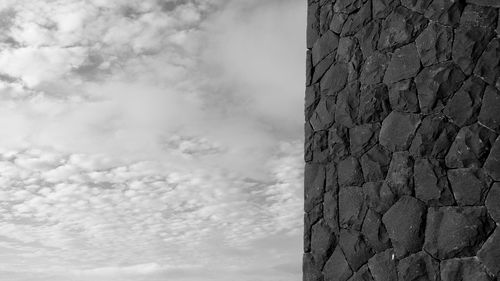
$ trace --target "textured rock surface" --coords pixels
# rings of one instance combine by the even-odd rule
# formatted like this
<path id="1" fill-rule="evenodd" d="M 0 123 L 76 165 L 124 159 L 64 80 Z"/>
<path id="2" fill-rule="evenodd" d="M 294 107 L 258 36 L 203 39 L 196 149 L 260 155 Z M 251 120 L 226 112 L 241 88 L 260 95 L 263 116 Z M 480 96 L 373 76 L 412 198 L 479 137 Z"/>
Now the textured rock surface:
<path id="1" fill-rule="evenodd" d="M 306 163 L 304 182 L 304 245 L 303 268 L 305 281 L 500 281 L 500 120 L 500 0 L 308 0 L 307 30 L 304 158 Z"/>

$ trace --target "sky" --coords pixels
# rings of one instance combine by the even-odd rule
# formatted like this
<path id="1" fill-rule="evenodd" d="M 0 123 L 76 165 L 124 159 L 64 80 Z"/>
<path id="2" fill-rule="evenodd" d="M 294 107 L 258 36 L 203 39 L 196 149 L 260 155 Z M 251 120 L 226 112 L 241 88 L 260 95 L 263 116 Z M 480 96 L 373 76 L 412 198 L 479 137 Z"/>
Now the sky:
<path id="1" fill-rule="evenodd" d="M 306 2 L 298 0 L 1 0 L 0 5 L 0 184 L 0 281 L 297 281 L 301 279 L 302 230 L 303 106 Z"/>

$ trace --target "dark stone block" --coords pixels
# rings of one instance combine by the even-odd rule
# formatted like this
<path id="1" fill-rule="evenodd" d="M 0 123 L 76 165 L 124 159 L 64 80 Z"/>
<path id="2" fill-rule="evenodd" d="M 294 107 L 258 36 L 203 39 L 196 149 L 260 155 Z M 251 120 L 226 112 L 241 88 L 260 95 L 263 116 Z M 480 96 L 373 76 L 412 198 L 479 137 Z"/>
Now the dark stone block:
<path id="1" fill-rule="evenodd" d="M 325 192 L 329 192 L 331 191 L 335 193 L 333 194 L 338 194 L 338 178 L 336 164 L 331 162 L 331 163 L 326 164 L 326 175 Z"/>
<path id="2" fill-rule="evenodd" d="M 491 184 L 491 180 L 485 175 L 482 169 L 472 168 L 463 168 L 459 169 L 448 170 L 448 178 L 452 188 L 457 204 L 461 206 L 484 205 L 485 196 Z"/>
<path id="3" fill-rule="evenodd" d="M 497 183 L 494 183 L 489 191 L 485 202 L 485 206 L 486 206 L 489 213 L 493 220 L 495 220 L 497 224 L 500 224 L 500 183 L 496 182 Z"/>
<path id="4" fill-rule="evenodd" d="M 361 50 L 364 57 L 370 57 L 376 50 L 380 32 L 380 23 L 377 21 L 372 21 L 365 26 L 356 34 L 356 38 L 357 38 L 360 45 Z M 382 1 L 384 0 L 379 0 Z"/>
<path id="5" fill-rule="evenodd" d="M 459 24 L 461 14 L 464 6 L 463 1 L 449 0 L 433 0 L 425 12 L 425 17 L 440 23 L 444 25 L 455 26 Z"/>
<path id="6" fill-rule="evenodd" d="M 475 207 L 433 207 L 429 208 L 427 216 L 427 222 L 425 234 L 425 242 L 423 248 L 434 257 L 440 259 L 446 259 L 456 257 L 474 256 L 477 251 L 485 240 L 490 232 L 493 228 L 493 224 L 489 218 L 485 207 L 473 206 Z"/>
<path id="7" fill-rule="evenodd" d="M 419 158 L 415 160 L 414 171 L 414 177 L 415 197 L 421 200 L 430 206 L 451 205 L 454 203 L 453 196 L 450 190 L 445 170 L 438 160 L 432 159 Z"/>
<path id="8" fill-rule="evenodd" d="M 396 266 L 395 255 L 393 249 L 389 249 L 385 251 L 375 255 L 368 261 L 368 266 L 373 277 L 375 281 L 398 281 L 398 275 Z"/>
<path id="9" fill-rule="evenodd" d="M 366 0 L 336 0 L 334 6 L 334 11 L 336 12 L 340 12 L 350 14 L 361 8 L 363 4 L 363 2 L 366 2 Z"/>
<path id="10" fill-rule="evenodd" d="M 305 129 L 306 134 L 305 147 L 305 158 L 306 162 L 319 163 L 325 163 L 329 160 L 328 133 L 327 131 L 316 131 L 315 133 L 310 125 L 306 124 Z"/>
<path id="11" fill-rule="evenodd" d="M 351 156 L 339 162 L 337 167 L 338 169 L 338 182 L 340 186 L 360 186 L 364 183 L 361 167 L 357 158 Z"/>
<path id="12" fill-rule="evenodd" d="M 444 113 L 452 122 L 461 127 L 475 123 L 477 120 L 485 87 L 485 83 L 480 79 L 474 76 L 473 76 L 466 80 L 460 89 L 451 98 L 444 109 Z"/>
<path id="13" fill-rule="evenodd" d="M 308 6 L 307 15 L 307 26 L 306 30 L 307 44 L 307 48 L 312 48 L 314 44 L 320 36 L 319 31 L 319 23 L 318 19 L 319 15 L 319 5 L 317 2 L 313 2 Z"/>
<path id="14" fill-rule="evenodd" d="M 382 19 L 388 16 L 398 5 L 399 4 L 399 0 L 372 0 L 372 8 L 373 18 L 378 19 Z"/>
<path id="15" fill-rule="evenodd" d="M 420 61 L 418 52 L 416 47 L 414 43 L 411 43 L 395 50 L 388 65 L 387 69 L 384 76 L 384 84 L 390 84 L 405 79 L 411 78 L 415 76 L 418 72 L 420 68 Z"/>
<path id="16" fill-rule="evenodd" d="M 455 29 L 455 34 L 452 52 L 453 61 L 458 65 L 465 74 L 469 75 L 471 74 L 478 59 L 481 55 L 494 33 L 491 29 L 487 29 L 475 26 L 462 26 L 459 28 Z"/>
<path id="17" fill-rule="evenodd" d="M 447 168 L 465 168 L 472 167 L 481 168 L 497 135 L 489 130 L 477 124 L 473 124 L 462 128 L 457 135 L 445 159 Z"/>
<path id="18" fill-rule="evenodd" d="M 352 83 L 347 85 L 345 89 L 340 92 L 337 97 L 336 107 L 335 114 L 335 122 L 349 128 L 355 127 L 355 120 L 357 119 L 357 115 L 359 106 L 359 98 L 360 92 L 358 83 Z"/>
<path id="19" fill-rule="evenodd" d="M 496 132 L 497 134 L 500 133 L 500 92 L 496 89 L 490 86 L 487 86 L 484 94 L 482 106 L 479 115 L 478 119 L 481 124 L 486 127 Z"/>
<path id="20" fill-rule="evenodd" d="M 459 280 L 464 281 L 492 281 L 494 280 L 486 271 L 483 265 L 475 258 L 462 258 L 464 259 L 454 258 L 456 259 L 451 259 L 441 262 L 441 281 L 455 281 Z"/>
<path id="21" fill-rule="evenodd" d="M 322 217 L 323 213 L 323 208 L 321 204 L 318 204 L 313 207 L 310 211 L 305 213 L 304 216 L 304 252 L 310 252 L 311 250 L 311 236 L 312 226 L 318 222 Z"/>
<path id="22" fill-rule="evenodd" d="M 348 76 L 347 67 L 346 63 L 337 62 L 331 66 L 321 79 L 320 84 L 321 93 L 324 95 L 330 95 L 334 96 L 343 89 L 345 88 L 347 81 L 347 74 Z"/>
<path id="23" fill-rule="evenodd" d="M 499 86 L 500 70 L 500 39 L 497 38 L 492 40 L 488 45 L 486 49 L 481 56 L 478 61 L 474 70 L 474 74 L 482 78 L 484 81 L 493 86 Z"/>
<path id="24" fill-rule="evenodd" d="M 371 6 L 371 1 L 367 1 L 357 12 L 350 15 L 347 19 L 342 29 L 341 36 L 348 36 L 353 35 L 361 29 L 367 23 L 371 20 L 372 12 Z"/>
<path id="25" fill-rule="evenodd" d="M 341 228 L 356 230 L 360 230 L 362 225 L 363 220 L 365 216 L 367 209 L 366 203 L 364 201 L 364 197 L 362 187 L 357 187 L 352 186 L 348 187 L 341 187 L 339 194 L 339 223 Z"/>
<path id="26" fill-rule="evenodd" d="M 444 62 L 424 68 L 417 76 L 415 80 L 421 111 L 426 114 L 430 113 L 434 110 L 439 110 L 443 108 L 443 104 L 461 85 L 465 78 L 465 76 L 457 66 L 449 62 Z"/>
<path id="27" fill-rule="evenodd" d="M 449 122 L 443 114 L 439 113 L 426 116 L 421 123 L 421 124 L 416 133 L 409 150 L 414 157 L 431 157 L 441 159 L 445 157 L 458 132 L 458 128 L 453 124 Z"/>
<path id="28" fill-rule="evenodd" d="M 321 203 L 323 199 L 323 194 L 325 186 L 325 181 L 326 177 L 325 170 L 325 166 L 320 164 L 311 164 L 307 163 L 305 166 L 304 187 L 305 187 L 305 200 L 304 204 L 305 208 L 305 212 L 311 211 L 314 206 Z"/>
<path id="29" fill-rule="evenodd" d="M 382 219 L 392 243 L 396 255 L 399 259 L 408 255 L 408 254 L 415 253 L 421 250 L 424 239 L 424 231 L 426 211 L 426 207 L 424 203 L 419 200 L 409 196 L 403 196 L 384 214 Z"/>
<path id="30" fill-rule="evenodd" d="M 394 151 L 387 175 L 386 180 L 388 185 L 396 196 L 399 197 L 405 195 L 413 195 L 413 160 L 409 153 L 405 151 L 395 152 Z"/>
<path id="31" fill-rule="evenodd" d="M 328 258 L 332 252 L 337 242 L 336 236 L 330 227 L 322 220 L 321 220 L 312 227 L 311 236 L 311 253 L 313 257 L 316 264 L 321 268 L 325 263 Z"/>
<path id="32" fill-rule="evenodd" d="M 467 3 L 479 5 L 484 6 L 486 6 L 500 8 L 500 2 L 497 0 L 466 0 Z"/>
<path id="33" fill-rule="evenodd" d="M 366 264 L 360 268 L 348 281 L 374 281 L 372 276 L 370 272 L 367 264 Z"/>
<path id="34" fill-rule="evenodd" d="M 399 261 L 397 268 L 398 272 L 399 280 L 410 281 L 440 281 L 440 277 L 439 262 L 435 260 L 425 252 L 422 251 L 415 254 L 409 256 Z"/>
<path id="35" fill-rule="evenodd" d="M 412 79 L 407 79 L 391 84 L 389 88 L 389 97 L 391 108 L 396 111 L 411 113 L 416 113 L 420 111 L 419 107 L 416 88 L 415 84 Z"/>
<path id="36" fill-rule="evenodd" d="M 318 267 L 314 261 L 313 255 L 309 253 L 305 253 L 303 256 L 303 281 L 323 281 L 323 276 L 321 271 Z"/>
<path id="37" fill-rule="evenodd" d="M 333 191 L 330 191 L 325 193 L 324 197 L 323 208 L 323 217 L 326 224 L 331 228 L 334 233 L 338 234 L 339 232 L 339 226 L 338 221 L 339 217 L 338 198 L 338 193 Z"/>
<path id="38" fill-rule="evenodd" d="M 380 133 L 379 138 L 379 143 L 391 151 L 398 151 L 407 150 L 421 121 L 420 120 L 420 116 L 416 114 L 404 113 L 393 111 L 384 119 Z"/>
<path id="39" fill-rule="evenodd" d="M 312 49 L 312 62 L 315 67 L 321 60 L 323 60 L 327 56 L 335 52 L 338 46 L 339 38 L 336 34 L 331 31 L 328 31 L 320 37 L 315 43 Z"/>
<path id="40" fill-rule="evenodd" d="M 463 11 L 460 22 L 460 26 L 471 26 L 485 28 L 494 28 L 497 22 L 498 13 L 497 9 L 475 5 L 467 5 Z"/>
<path id="41" fill-rule="evenodd" d="M 365 197 L 366 203 L 368 204 L 369 208 L 381 214 L 385 213 L 393 204 L 396 200 L 396 197 L 392 191 L 389 187 L 385 182 L 368 182 L 363 185 L 363 190 Z"/>
<path id="42" fill-rule="evenodd" d="M 371 258 L 373 254 L 370 248 L 365 241 L 363 235 L 359 231 L 342 229 L 340 232 L 339 244 L 352 270 L 356 271 Z"/>
<path id="43" fill-rule="evenodd" d="M 323 269 L 324 279 L 326 281 L 346 281 L 351 277 L 353 273 L 340 247 L 338 246 L 328 260 Z"/>
<path id="44" fill-rule="evenodd" d="M 338 34 L 340 34 L 344 24 L 347 19 L 348 15 L 344 13 L 334 13 L 333 17 L 330 24 L 330 30 Z"/>
<path id="45" fill-rule="evenodd" d="M 453 28 L 436 23 L 431 23 L 418 37 L 415 41 L 417 50 L 420 56 L 421 61 L 424 66 L 430 66 L 430 65 L 450 60 L 453 40 Z"/>
<path id="46" fill-rule="evenodd" d="M 484 244 L 480 250 L 478 251 L 477 255 L 480 261 L 485 265 L 489 272 L 496 276 L 500 275 L 500 230 L 497 228 Z"/>
<path id="47" fill-rule="evenodd" d="M 320 6 L 321 6 L 319 14 L 319 30 L 321 35 L 328 33 L 331 21 L 333 17 L 333 8 L 332 1 L 327 0 L 325 1 L 321 0 L 323 1 L 320 1 Z"/>
<path id="48" fill-rule="evenodd" d="M 383 147 L 378 144 L 374 146 L 363 155 L 360 160 L 361 165 L 365 181 L 366 182 L 380 181 L 385 179 L 392 157 L 391 153 Z"/>
<path id="49" fill-rule="evenodd" d="M 401 0 L 401 4 L 407 8 L 411 10 L 419 13 L 422 14 L 424 13 L 432 2 L 434 0 Z"/>
<path id="50" fill-rule="evenodd" d="M 332 160 L 337 162 L 344 158 L 348 155 L 349 151 L 349 146 L 348 129 L 342 125 L 336 124 L 328 131 L 328 142 L 329 152 L 331 156 Z"/>
<path id="51" fill-rule="evenodd" d="M 389 58 L 386 54 L 376 51 L 375 51 L 367 58 L 362 68 L 360 76 L 360 82 L 364 85 L 370 85 L 377 84 L 381 82 L 388 64 Z"/>
<path id="52" fill-rule="evenodd" d="M 306 86 L 310 86 L 311 85 L 312 75 L 312 71 L 313 67 L 312 62 L 312 57 L 311 50 L 309 49 L 307 49 L 306 54 Z"/>
<path id="53" fill-rule="evenodd" d="M 378 84 L 380 85 L 366 87 L 360 94 L 359 100 L 358 117 L 357 119 L 360 124 L 367 123 L 382 122 L 387 116 L 391 112 L 390 106 L 387 87 L 382 84 Z"/>
<path id="54" fill-rule="evenodd" d="M 309 121 L 314 131 L 327 130 L 332 126 L 334 122 L 335 112 L 335 97 L 331 96 L 323 96 L 320 100 L 315 109 Z"/>
<path id="55" fill-rule="evenodd" d="M 306 87 L 305 94 L 305 105 L 304 107 L 305 119 L 306 123 L 311 118 L 320 98 L 319 91 L 319 89 L 316 84 L 312 86 L 310 86 Z"/>
<path id="56" fill-rule="evenodd" d="M 368 209 L 362 227 L 362 232 L 367 242 L 371 249 L 377 253 L 381 252 L 391 247 L 391 243 L 385 227 L 382 223 L 382 216 L 376 212 L 371 209 Z"/>
<path id="57" fill-rule="evenodd" d="M 337 62 L 342 62 L 347 63 L 352 60 L 352 58 L 355 54 L 359 47 L 356 42 L 352 37 L 341 37 L 339 41 L 336 57 Z"/>
<path id="58" fill-rule="evenodd" d="M 497 138 L 488 156 L 484 165 L 484 168 L 487 173 L 496 181 L 500 181 L 500 137 L 498 138 Z"/>
<path id="59" fill-rule="evenodd" d="M 377 142 L 380 129 L 380 124 L 375 123 L 371 124 L 365 124 L 356 126 L 349 130 L 350 142 L 350 148 L 352 156 L 358 157 L 365 153 L 368 150 L 374 146 Z"/>
<path id="60" fill-rule="evenodd" d="M 335 58 L 335 54 L 332 53 L 319 62 L 313 69 L 312 72 L 312 79 L 311 83 L 314 84 L 320 81 L 320 80 L 328 70 L 329 70 L 333 63 Z"/>
<path id="61" fill-rule="evenodd" d="M 417 36 L 424 29 L 428 22 L 428 20 L 419 14 L 411 11 L 405 7 L 399 6 L 383 21 L 378 47 L 379 50 L 398 47 L 408 43 Z"/>

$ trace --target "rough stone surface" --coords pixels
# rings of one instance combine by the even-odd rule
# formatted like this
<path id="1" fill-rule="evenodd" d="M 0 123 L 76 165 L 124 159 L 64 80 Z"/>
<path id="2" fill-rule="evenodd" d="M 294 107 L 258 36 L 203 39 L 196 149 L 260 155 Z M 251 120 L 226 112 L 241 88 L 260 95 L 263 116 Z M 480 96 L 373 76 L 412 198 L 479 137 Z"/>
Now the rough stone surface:
<path id="1" fill-rule="evenodd" d="M 485 265 L 489 272 L 495 275 L 500 275 L 500 230 L 497 228 L 493 234 L 491 235 L 478 252 L 477 255 L 480 261 Z"/>
<path id="2" fill-rule="evenodd" d="M 399 280 L 412 281 L 426 280 L 431 281 L 440 281 L 440 277 L 439 262 L 435 260 L 425 252 L 422 251 L 411 255 L 399 261 L 397 268 Z"/>
<path id="3" fill-rule="evenodd" d="M 411 43 L 400 48 L 396 49 L 391 58 L 384 76 L 383 82 L 386 84 L 390 84 L 405 79 L 411 78 L 415 76 L 418 72 L 420 68 L 419 53 L 418 55 L 417 49 L 414 43 Z"/>
<path id="4" fill-rule="evenodd" d="M 381 122 L 386 118 L 390 111 L 390 106 L 387 87 L 381 84 L 373 86 L 368 86 L 361 91 L 359 99 L 359 104 L 357 116 L 357 120 L 359 124 Z"/>
<path id="5" fill-rule="evenodd" d="M 392 205 L 395 201 L 396 197 L 386 182 L 368 182 L 363 185 L 363 190 L 365 197 L 366 202 L 370 208 L 377 212 L 382 214 L 386 212 Z"/>
<path id="6" fill-rule="evenodd" d="M 486 49 L 481 56 L 478 61 L 474 70 L 474 74 L 484 79 L 484 81 L 493 86 L 499 86 L 498 82 L 500 77 L 500 39 L 493 39 L 488 45 Z"/>
<path id="7" fill-rule="evenodd" d="M 328 225 L 321 220 L 315 224 L 312 228 L 311 239 L 311 253 L 313 257 L 315 263 L 322 266 L 325 263 L 337 241 L 336 237 L 333 232 Z"/>
<path id="8" fill-rule="evenodd" d="M 462 86 L 452 97 L 444 109 L 444 114 L 455 124 L 461 127 L 475 123 L 477 119 L 481 105 L 482 100 L 485 87 L 485 83 L 479 78 L 473 76 L 464 82 Z"/>
<path id="9" fill-rule="evenodd" d="M 454 0 L 433 0 L 431 4 L 428 7 L 425 12 L 425 17 L 444 25 L 452 26 L 456 27 L 459 23 L 461 14 L 463 10 L 463 2 Z"/>
<path id="10" fill-rule="evenodd" d="M 424 231 L 426 211 L 425 204 L 417 199 L 409 196 L 404 196 L 395 203 L 384 215 L 382 219 L 387 229 L 388 234 L 391 240 L 396 256 L 399 258 L 405 257 L 409 254 L 417 252 L 422 248 L 422 244 L 424 240 Z"/>
<path id="11" fill-rule="evenodd" d="M 499 184 L 498 182 L 493 184 L 489 192 L 485 202 L 485 206 L 487 207 L 489 213 L 493 220 L 495 220 L 497 224 L 500 224 L 500 182 Z"/>
<path id="12" fill-rule="evenodd" d="M 393 111 L 386 117 L 382 123 L 379 139 L 380 144 L 387 148 L 389 150 L 393 152 L 398 151 L 407 150 L 421 121 L 419 115 L 415 114 L 408 113 L 404 113 Z"/>
<path id="13" fill-rule="evenodd" d="M 494 131 L 498 134 L 500 131 L 500 92 L 496 89 L 490 86 L 488 86 L 485 91 L 482 105 L 478 120 L 481 124 Z"/>
<path id="14" fill-rule="evenodd" d="M 369 209 L 364 219 L 362 228 L 362 232 L 368 244 L 374 252 L 378 253 L 383 251 L 391 247 L 391 243 L 385 227 L 382 223 L 382 216 L 373 210 Z"/>
<path id="15" fill-rule="evenodd" d="M 484 6 L 500 8 L 500 2 L 496 0 L 466 0 L 467 3 L 479 5 Z"/>
<path id="16" fill-rule="evenodd" d="M 348 281 L 374 281 L 374 280 L 370 272 L 367 264 L 366 264 L 360 268 Z"/>
<path id="17" fill-rule="evenodd" d="M 363 183 L 363 176 L 362 172 L 361 167 L 357 158 L 353 157 L 348 157 L 338 163 L 338 182 L 340 186 L 361 186 Z"/>
<path id="18" fill-rule="evenodd" d="M 455 281 L 459 280 L 464 281 L 494 281 L 493 277 L 490 276 L 485 269 L 485 267 L 475 258 L 465 258 L 461 259 L 455 258 L 456 259 L 451 259 L 441 262 L 441 281 Z"/>
<path id="19" fill-rule="evenodd" d="M 375 281 L 398 281 L 398 275 L 396 265 L 395 254 L 392 248 L 373 256 L 368 262 L 368 266 L 373 277 Z"/>
<path id="20" fill-rule="evenodd" d="M 484 200 L 491 183 L 485 174 L 482 169 L 472 168 L 462 168 L 460 169 L 453 169 L 448 171 L 448 178 L 452 188 L 457 204 L 461 206 L 484 205 Z"/>
<path id="21" fill-rule="evenodd" d="M 454 203 L 453 196 L 450 190 L 444 167 L 444 163 L 442 163 L 438 160 L 432 159 L 420 158 L 415 160 L 414 169 L 414 179 L 415 197 L 426 203 L 430 206 L 451 205 Z"/>
<path id="22" fill-rule="evenodd" d="M 474 207 L 430 207 L 427 214 L 427 221 L 425 231 L 425 241 L 423 249 L 434 257 L 440 259 L 446 259 L 456 257 L 465 257 L 474 255 L 488 236 L 493 227 L 493 223 L 488 217 L 487 211 L 485 207 L 476 206 Z"/>
<path id="23" fill-rule="evenodd" d="M 381 82 L 384 75 L 386 69 L 388 65 L 389 59 L 388 55 L 377 51 L 372 53 L 369 57 L 367 57 L 365 62 L 362 68 L 360 76 L 360 82 L 365 85 L 369 85 L 376 84 Z"/>
<path id="24" fill-rule="evenodd" d="M 386 149 L 380 145 L 376 144 L 362 156 L 360 160 L 365 182 L 371 182 L 384 180 L 387 174 L 388 170 L 391 160 L 391 152 Z"/>
<path id="25" fill-rule="evenodd" d="M 484 168 L 487 173 L 496 181 L 500 181 L 500 137 L 498 137 L 495 142 L 484 165 Z"/>
<path id="26" fill-rule="evenodd" d="M 441 159 L 445 157 L 458 132 L 458 128 L 447 120 L 447 119 L 442 113 L 437 113 L 426 116 L 422 121 L 416 133 L 409 150 L 414 157 L 431 157 Z"/>
<path id="27" fill-rule="evenodd" d="M 353 273 L 340 247 L 341 246 L 337 246 L 328 260 L 325 265 L 323 270 L 324 280 L 335 281 L 346 281 L 351 277 Z"/>
<path id="28" fill-rule="evenodd" d="M 348 187 L 341 187 L 339 194 L 339 223 L 341 228 L 349 229 L 360 230 L 367 210 L 367 205 L 365 202 L 363 192 L 361 187 L 350 186 Z"/>
<path id="29" fill-rule="evenodd" d="M 425 27 L 428 21 L 427 19 L 420 14 L 411 11 L 405 7 L 399 6 L 382 22 L 382 29 L 378 43 L 378 49 L 382 50 L 388 48 L 398 47 L 410 42 L 412 38 L 419 34 Z"/>
<path id="30" fill-rule="evenodd" d="M 373 254 L 370 248 L 367 244 L 361 232 L 354 230 L 350 230 L 342 229 L 340 232 L 339 244 L 347 260 L 350 267 L 353 271 L 357 271 L 362 265 L 366 263 Z"/>
<path id="31" fill-rule="evenodd" d="M 391 161 L 386 179 L 387 184 L 395 195 L 398 197 L 405 195 L 413 195 L 413 166 L 414 162 L 412 158 L 408 152 L 403 151 L 394 153 Z"/>
<path id="32" fill-rule="evenodd" d="M 337 49 L 338 45 L 339 38 L 336 34 L 331 31 L 328 31 L 318 39 L 314 45 L 312 49 L 312 61 L 313 65 L 316 65 L 323 59 L 328 55 L 332 53 Z"/>
<path id="33" fill-rule="evenodd" d="M 453 40 L 453 30 L 451 27 L 447 26 L 437 23 L 431 23 L 419 36 L 415 41 L 417 50 L 421 61 L 423 66 L 430 66 L 430 65 L 450 60 Z"/>
<path id="34" fill-rule="evenodd" d="M 467 75 L 471 74 L 478 59 L 486 47 L 493 35 L 493 31 L 491 29 L 487 29 L 475 26 L 462 26 L 462 27 L 455 29 L 454 41 L 452 51 L 452 56 L 453 60 L 461 69 Z"/>
<path id="35" fill-rule="evenodd" d="M 419 107 L 416 88 L 415 84 L 413 79 L 407 79 L 391 84 L 389 88 L 389 98 L 390 104 L 393 110 L 398 111 L 412 113 L 416 113 L 420 111 Z"/>

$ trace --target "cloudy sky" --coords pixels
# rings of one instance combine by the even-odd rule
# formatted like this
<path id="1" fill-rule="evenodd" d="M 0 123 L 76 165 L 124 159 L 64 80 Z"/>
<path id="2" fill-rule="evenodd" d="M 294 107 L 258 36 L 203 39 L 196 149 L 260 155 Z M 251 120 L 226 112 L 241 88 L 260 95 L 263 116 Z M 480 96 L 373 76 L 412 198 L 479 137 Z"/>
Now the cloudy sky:
<path id="1" fill-rule="evenodd" d="M 306 2 L 298 0 L 1 0 L 0 5 L 0 214 L 0 281 L 300 281 L 302 237 L 302 135 Z"/>

